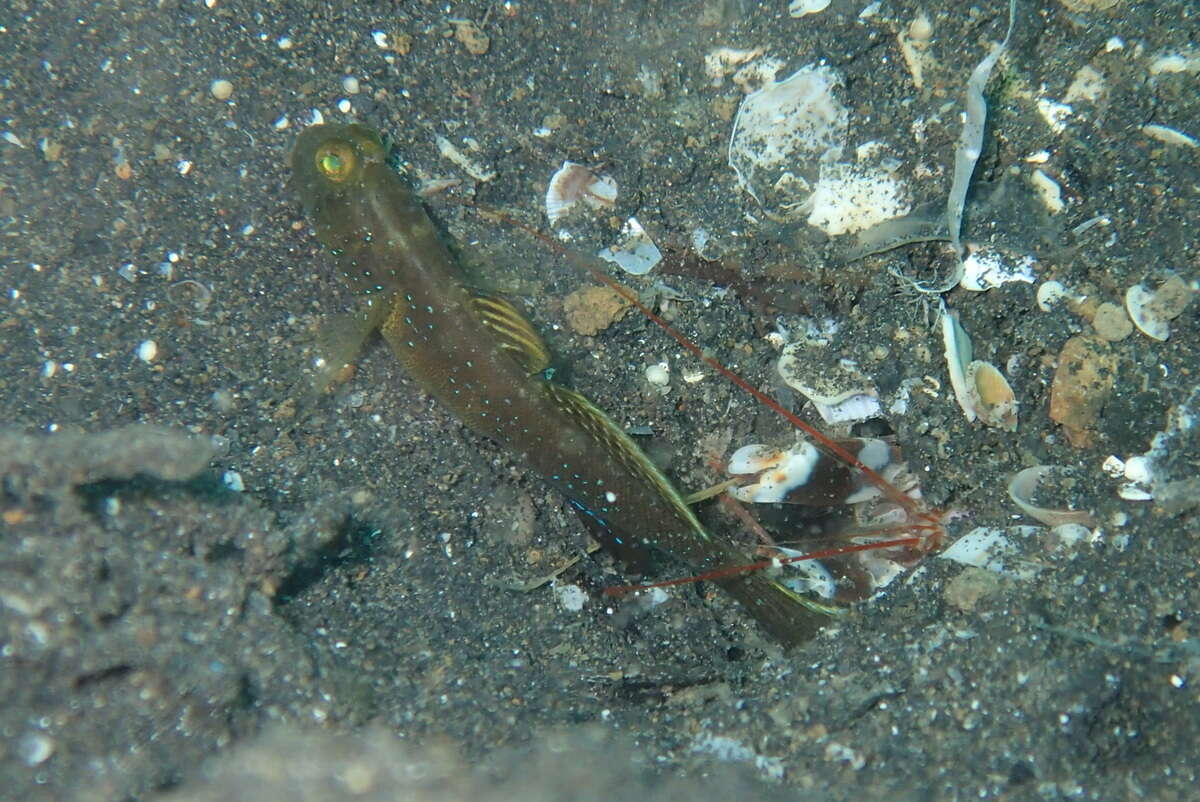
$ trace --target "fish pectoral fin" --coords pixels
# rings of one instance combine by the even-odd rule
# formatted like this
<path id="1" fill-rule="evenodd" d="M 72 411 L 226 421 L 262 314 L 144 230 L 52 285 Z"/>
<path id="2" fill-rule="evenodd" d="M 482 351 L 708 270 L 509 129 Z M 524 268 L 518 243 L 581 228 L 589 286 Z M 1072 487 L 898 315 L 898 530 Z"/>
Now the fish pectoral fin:
<path id="1" fill-rule="evenodd" d="M 306 417 L 321 395 L 333 382 L 337 375 L 360 354 L 367 339 L 380 326 L 390 304 L 382 301 L 365 305 L 356 311 L 336 316 L 324 322 L 318 331 L 308 367 L 292 387 L 288 397 L 294 400 L 295 410 L 293 425 Z"/>
<path id="2" fill-rule="evenodd" d="M 500 349 L 512 357 L 530 375 L 541 373 L 549 366 L 550 356 L 544 342 L 524 316 L 508 301 L 496 295 L 475 291 L 470 300 L 471 308 L 476 317 L 494 336 Z"/>
<path id="3" fill-rule="evenodd" d="M 323 324 L 318 333 L 312 364 L 312 383 L 316 393 L 323 392 L 342 369 L 357 358 L 371 334 L 380 327 L 387 314 L 390 303 L 382 301 L 366 304 L 356 311 L 335 316 Z"/>

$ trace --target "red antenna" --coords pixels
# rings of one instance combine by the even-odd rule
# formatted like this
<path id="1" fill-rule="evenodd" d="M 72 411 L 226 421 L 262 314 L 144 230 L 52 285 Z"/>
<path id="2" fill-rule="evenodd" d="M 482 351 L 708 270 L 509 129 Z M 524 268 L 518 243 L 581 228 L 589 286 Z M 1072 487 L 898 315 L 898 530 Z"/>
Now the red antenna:
<path id="1" fill-rule="evenodd" d="M 777 557 L 737 566 L 728 566 L 698 575 L 647 584 L 609 587 L 604 590 L 609 595 L 617 596 L 632 592 L 725 578 L 790 563 L 823 559 L 862 552 L 899 548 L 923 552 L 935 550 L 940 546 L 945 533 L 943 512 L 927 509 L 915 498 L 898 488 L 838 443 L 809 424 L 710 355 L 644 304 L 634 291 L 623 285 L 577 253 L 566 248 L 549 236 L 501 212 L 480 209 L 481 213 L 526 232 L 612 290 L 673 338 L 682 347 L 755 399 L 782 417 L 810 438 L 815 446 L 838 461 L 857 470 L 888 499 L 903 509 L 909 522 L 890 526 L 855 530 L 846 536 L 873 537 L 904 532 L 921 534 L 836 547 L 796 556 Z"/>

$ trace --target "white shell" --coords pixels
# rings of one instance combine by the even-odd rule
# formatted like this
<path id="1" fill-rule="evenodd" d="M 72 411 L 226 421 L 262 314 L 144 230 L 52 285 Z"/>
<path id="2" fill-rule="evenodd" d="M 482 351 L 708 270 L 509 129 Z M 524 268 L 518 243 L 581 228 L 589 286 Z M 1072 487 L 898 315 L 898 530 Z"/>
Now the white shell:
<path id="1" fill-rule="evenodd" d="M 788 577 L 781 581 L 791 589 L 799 593 L 814 593 L 825 599 L 833 599 L 837 589 L 836 581 L 828 569 L 817 560 L 798 560 L 793 562 L 787 563 L 787 567 L 800 575 Z M 779 552 L 785 557 L 798 557 L 803 556 L 804 552 L 779 546 Z"/>
<path id="2" fill-rule="evenodd" d="M 1048 211 L 1052 215 L 1060 213 L 1066 205 L 1063 199 L 1061 186 L 1052 178 L 1040 169 L 1035 169 L 1031 175 L 1030 180 L 1038 196 Z"/>
<path id="3" fill-rule="evenodd" d="M 862 421 L 881 416 L 881 406 L 878 398 L 869 394 L 856 394 L 834 404 L 825 404 L 818 402 L 814 402 L 815 407 L 822 418 L 827 424 L 851 423 Z"/>
<path id="4" fill-rule="evenodd" d="M 751 444 L 740 448 L 731 455 L 726 468 L 727 472 L 733 475 L 755 474 L 774 466 L 782 460 L 784 452 L 780 449 L 763 444 Z"/>
<path id="5" fill-rule="evenodd" d="M 896 175 L 882 168 L 861 163 L 852 164 L 838 162 L 820 165 L 819 175 L 806 206 L 812 208 L 806 222 L 830 236 L 854 233 L 870 228 L 888 220 L 905 215 L 911 210 L 908 187 Z"/>
<path id="6" fill-rule="evenodd" d="M 830 4 L 831 0 L 792 0 L 788 7 L 790 17 L 796 18 L 817 13 L 826 9 Z"/>
<path id="7" fill-rule="evenodd" d="M 993 248 L 985 246 L 970 248 L 967 256 L 963 263 L 963 276 L 960 282 L 962 288 L 973 291 L 985 291 L 1012 282 L 1034 283 L 1035 279 L 1033 271 L 1035 260 L 1029 256 L 1020 257 L 1009 264 L 1004 254 Z"/>
<path id="8" fill-rule="evenodd" d="M 1170 330 L 1169 321 L 1163 319 L 1150 310 L 1155 294 L 1142 284 L 1129 287 L 1125 295 L 1125 303 L 1126 309 L 1132 321 L 1141 332 L 1155 340 L 1164 341 L 1169 338 Z"/>
<path id="9" fill-rule="evenodd" d="M 943 342 L 948 370 L 955 397 L 969 423 L 977 419 L 974 403 L 971 398 L 966 378 L 966 368 L 972 359 L 973 351 L 970 338 L 952 313 L 943 306 L 939 314 L 943 337 Z"/>
<path id="10" fill-rule="evenodd" d="M 1146 135 L 1154 139 L 1167 144 L 1200 148 L 1200 140 L 1186 133 L 1170 127 L 1157 124 L 1149 124 L 1141 126 L 1141 131 Z"/>
<path id="11" fill-rule="evenodd" d="M 670 371 L 668 362 L 664 361 L 648 366 L 645 370 L 645 376 L 648 383 L 654 386 L 663 387 L 669 384 L 670 380 Z"/>
<path id="12" fill-rule="evenodd" d="M 1154 499 L 1153 493 L 1133 483 L 1124 483 L 1119 487 L 1117 492 L 1118 496 L 1124 500 L 1131 501 L 1149 501 Z"/>

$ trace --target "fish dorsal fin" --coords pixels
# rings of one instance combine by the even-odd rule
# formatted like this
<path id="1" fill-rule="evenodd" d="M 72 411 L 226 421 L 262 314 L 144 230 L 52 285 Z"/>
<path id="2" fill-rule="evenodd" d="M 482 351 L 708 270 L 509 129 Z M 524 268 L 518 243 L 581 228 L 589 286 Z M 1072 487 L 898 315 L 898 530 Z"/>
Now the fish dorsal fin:
<path id="1" fill-rule="evenodd" d="M 508 301 L 498 296 L 473 290 L 470 300 L 471 308 L 478 319 L 494 336 L 499 347 L 513 358 L 529 374 L 542 373 L 549 365 L 549 353 L 542 339 L 519 311 Z"/>
<path id="2" fill-rule="evenodd" d="M 545 391 L 551 395 L 557 407 L 583 429 L 593 436 L 610 454 L 618 459 L 633 475 L 655 487 L 680 517 L 691 525 L 694 532 L 705 539 L 709 538 L 708 533 L 670 481 L 625 432 L 610 417 L 582 395 L 552 382 L 544 382 Z"/>

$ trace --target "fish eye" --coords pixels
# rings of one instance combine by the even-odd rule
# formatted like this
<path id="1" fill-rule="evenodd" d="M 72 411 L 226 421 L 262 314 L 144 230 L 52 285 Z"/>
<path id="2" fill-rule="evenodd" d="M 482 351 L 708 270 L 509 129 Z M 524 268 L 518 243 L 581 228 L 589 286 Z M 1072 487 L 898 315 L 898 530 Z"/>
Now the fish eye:
<path id="1" fill-rule="evenodd" d="M 357 162 L 356 156 L 351 146 L 344 142 L 332 142 L 324 145 L 317 150 L 315 157 L 315 163 L 318 170 L 323 176 L 332 181 L 339 183 L 346 180 L 355 169 Z"/>

